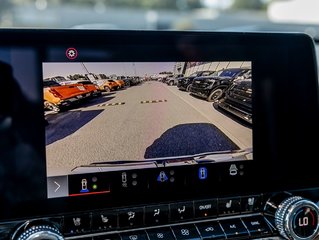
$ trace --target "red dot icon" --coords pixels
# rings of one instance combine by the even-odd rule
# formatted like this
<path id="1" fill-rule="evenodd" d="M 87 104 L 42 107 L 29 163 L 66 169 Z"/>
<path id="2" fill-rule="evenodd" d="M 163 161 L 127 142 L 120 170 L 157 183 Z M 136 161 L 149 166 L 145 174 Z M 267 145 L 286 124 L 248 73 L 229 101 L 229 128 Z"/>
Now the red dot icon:
<path id="1" fill-rule="evenodd" d="M 66 55 L 68 59 L 72 60 L 76 59 L 78 55 L 78 51 L 74 48 L 68 48 L 66 51 Z"/>

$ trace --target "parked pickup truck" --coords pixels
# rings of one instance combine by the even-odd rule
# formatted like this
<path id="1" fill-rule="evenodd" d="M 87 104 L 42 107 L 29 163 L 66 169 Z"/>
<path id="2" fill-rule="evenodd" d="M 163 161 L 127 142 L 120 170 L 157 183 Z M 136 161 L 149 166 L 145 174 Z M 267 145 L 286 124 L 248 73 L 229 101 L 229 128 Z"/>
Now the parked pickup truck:
<path id="1" fill-rule="evenodd" d="M 214 76 L 215 71 L 211 71 L 207 70 L 208 71 L 199 71 L 195 72 L 190 75 L 186 77 L 183 77 L 179 78 L 177 85 L 177 86 L 180 90 L 184 90 L 188 92 L 190 91 L 191 84 L 192 84 L 194 79 L 197 77 L 201 77 L 208 76 L 213 74 Z"/>
<path id="2" fill-rule="evenodd" d="M 92 97 L 101 96 L 101 92 L 98 86 L 90 81 L 91 80 L 69 80 L 71 81 L 66 81 L 59 83 L 62 85 L 82 84 L 90 93 L 90 94 Z"/>
<path id="3" fill-rule="evenodd" d="M 242 79 L 234 81 L 225 93 L 225 96 L 215 103 L 214 102 L 214 107 L 220 108 L 252 125 L 252 89 L 251 82 L 252 84 L 251 77 L 247 79 Z"/>
<path id="4" fill-rule="evenodd" d="M 100 79 L 96 81 L 96 83 L 101 91 L 109 92 L 112 91 L 119 89 L 119 84 L 117 84 L 114 80 L 108 79 Z"/>
<path id="5" fill-rule="evenodd" d="M 46 78 L 43 82 L 44 105 L 44 108 L 48 110 L 52 110 L 53 111 L 58 112 L 64 107 L 71 105 L 71 104 L 80 100 L 91 96 L 90 90 L 86 89 L 84 85 L 82 84 L 61 85 L 58 83 L 52 80 L 46 80 Z"/>
<path id="6" fill-rule="evenodd" d="M 247 68 L 229 68 L 223 70 L 216 76 L 214 75 L 206 77 L 198 77 L 194 79 L 190 87 L 190 93 L 197 96 L 205 99 L 210 102 L 215 101 L 223 97 L 225 90 L 229 87 L 233 80 L 251 72 L 251 70 Z"/>

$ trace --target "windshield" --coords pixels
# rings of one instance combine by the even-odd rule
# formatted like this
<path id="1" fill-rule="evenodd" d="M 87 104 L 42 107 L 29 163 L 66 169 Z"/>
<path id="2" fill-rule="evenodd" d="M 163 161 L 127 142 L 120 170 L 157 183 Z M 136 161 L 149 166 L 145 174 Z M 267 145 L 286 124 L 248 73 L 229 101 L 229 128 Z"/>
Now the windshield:
<path id="1" fill-rule="evenodd" d="M 51 28 L 122 29 L 148 29 L 209 30 L 252 31 L 292 31 L 304 32 L 317 39 L 319 35 L 319 14 L 317 14 L 319 7 L 319 0 L 288 0 L 284 1 L 274 0 L 156 0 L 150 1 L 138 0 L 27 0 L 0 0 L 0 27 L 28 27 Z"/>
<path id="2" fill-rule="evenodd" d="M 188 76 L 191 77 L 195 77 L 199 75 L 199 74 L 200 73 L 196 72 Z"/>
<path id="3" fill-rule="evenodd" d="M 222 77 L 233 77 L 237 75 L 241 70 L 242 69 L 236 69 L 234 70 L 226 70 L 222 72 L 219 76 Z"/>
<path id="4" fill-rule="evenodd" d="M 47 80 L 43 81 L 43 86 L 46 87 L 52 87 L 59 86 L 61 85 L 56 82 L 52 80 L 48 80 L 46 81 Z"/>

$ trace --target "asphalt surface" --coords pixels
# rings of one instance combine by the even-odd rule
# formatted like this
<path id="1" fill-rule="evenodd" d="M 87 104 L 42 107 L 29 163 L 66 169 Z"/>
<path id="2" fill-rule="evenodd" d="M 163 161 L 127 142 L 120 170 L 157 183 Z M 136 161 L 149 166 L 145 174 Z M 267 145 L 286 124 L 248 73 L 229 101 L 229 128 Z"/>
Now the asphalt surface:
<path id="1" fill-rule="evenodd" d="M 194 154 L 205 152 L 241 149 L 252 146 L 251 129 L 240 124 L 213 108 L 212 103 L 194 97 L 185 92 L 181 91 L 175 86 L 171 86 L 158 82 L 145 82 L 140 85 L 109 93 L 104 93 L 102 96 L 74 106 L 66 111 L 56 114 L 51 113 L 46 116 L 49 123 L 46 129 L 47 170 L 49 176 L 69 174 L 72 169 L 78 166 L 89 164 L 93 162 L 105 162 L 109 160 L 136 160 L 153 158 Z"/>

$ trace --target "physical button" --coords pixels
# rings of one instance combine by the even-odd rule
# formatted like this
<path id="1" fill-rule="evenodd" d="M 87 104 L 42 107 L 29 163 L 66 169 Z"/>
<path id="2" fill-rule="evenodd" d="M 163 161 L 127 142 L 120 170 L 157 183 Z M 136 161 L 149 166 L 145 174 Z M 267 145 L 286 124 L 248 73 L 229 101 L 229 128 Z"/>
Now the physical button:
<path id="1" fill-rule="evenodd" d="M 135 231 L 133 232 L 125 233 L 121 234 L 121 239 L 124 240 L 148 240 L 148 238 L 145 232 L 146 231 Z"/>
<path id="2" fill-rule="evenodd" d="M 220 221 L 221 226 L 223 227 L 224 231 L 226 234 L 227 238 L 238 237 L 246 237 L 250 235 L 240 219 L 230 219 L 232 220 L 228 220 Z"/>
<path id="3" fill-rule="evenodd" d="M 236 214 L 240 213 L 241 205 L 239 196 L 234 198 L 226 198 L 218 199 L 218 214 L 221 215 L 227 215 Z"/>
<path id="4" fill-rule="evenodd" d="M 113 233 L 112 235 L 108 235 L 98 236 L 94 237 L 93 240 L 121 240 L 120 236 L 116 234 L 114 235 Z"/>
<path id="5" fill-rule="evenodd" d="M 66 216 L 64 222 L 64 232 L 66 235 L 70 235 L 80 233 L 84 233 L 90 231 L 90 225 L 91 219 L 89 214 L 84 214 L 82 215 L 78 215 Z"/>
<path id="6" fill-rule="evenodd" d="M 193 224 L 189 224 L 187 225 L 173 226 L 172 229 L 175 235 L 176 239 L 177 240 L 199 240 L 201 239 L 199 235 L 197 230 Z"/>
<path id="7" fill-rule="evenodd" d="M 189 219 L 193 218 L 193 202 L 185 202 L 183 203 L 178 203 L 170 204 L 170 213 L 171 221 L 177 221 Z"/>
<path id="8" fill-rule="evenodd" d="M 157 205 L 153 206 L 149 206 L 145 207 L 145 221 L 147 225 L 151 225 L 164 224 L 168 223 L 169 209 L 168 205 Z"/>
<path id="9" fill-rule="evenodd" d="M 197 218 L 201 218 L 212 217 L 217 215 L 217 199 L 213 199 L 211 200 L 199 201 L 195 201 L 194 203 L 195 213 L 195 217 Z"/>
<path id="10" fill-rule="evenodd" d="M 169 228 L 156 228 L 158 229 L 153 229 L 147 230 L 147 233 L 149 237 L 149 239 L 154 240 L 158 239 L 159 240 L 175 240 L 175 238 L 173 234 L 171 229 Z"/>
<path id="11" fill-rule="evenodd" d="M 204 222 L 206 223 L 202 223 L 196 224 L 198 230 L 203 239 L 225 239 L 225 234 L 220 226 L 218 222 Z"/>
<path id="12" fill-rule="evenodd" d="M 241 200 L 241 211 L 242 213 L 249 212 L 256 212 L 261 210 L 262 203 L 261 200 L 261 196 L 248 196 L 246 197 L 242 197 Z"/>
<path id="13" fill-rule="evenodd" d="M 141 226 L 143 225 L 143 221 L 144 209 L 142 208 L 133 208 L 135 209 L 130 209 L 120 210 L 118 215 L 119 217 L 119 226 L 122 227 L 136 227 Z"/>
<path id="14" fill-rule="evenodd" d="M 99 231 L 113 230 L 117 228 L 117 214 L 114 212 L 101 212 L 99 213 L 94 213 L 92 219 L 92 230 Z"/>
<path id="15" fill-rule="evenodd" d="M 267 235 L 272 233 L 271 230 L 265 220 L 264 217 L 260 216 L 252 216 L 254 217 L 250 217 L 242 218 L 242 220 L 246 226 L 251 236 L 262 235 Z"/>
<path id="16" fill-rule="evenodd" d="M 93 237 L 93 240 L 121 240 L 121 239 L 120 235 L 116 234 L 112 234 L 110 235 L 106 235 Z"/>

